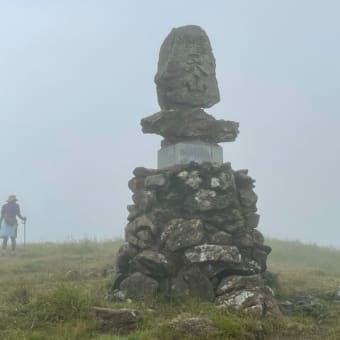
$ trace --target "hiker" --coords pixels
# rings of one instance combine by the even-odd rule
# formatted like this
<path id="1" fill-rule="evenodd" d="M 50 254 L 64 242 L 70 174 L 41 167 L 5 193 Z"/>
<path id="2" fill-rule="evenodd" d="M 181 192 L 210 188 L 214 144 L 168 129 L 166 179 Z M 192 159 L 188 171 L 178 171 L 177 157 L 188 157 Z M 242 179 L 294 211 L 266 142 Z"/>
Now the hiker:
<path id="1" fill-rule="evenodd" d="M 26 217 L 23 217 L 20 212 L 20 207 L 17 203 L 17 199 L 15 195 L 10 195 L 7 200 L 7 203 L 3 205 L 1 209 L 0 226 L 0 238 L 3 238 L 2 249 L 3 253 L 1 254 L 4 255 L 7 248 L 8 237 L 11 239 L 11 244 L 12 254 L 15 254 L 16 245 L 17 229 L 18 225 L 17 216 L 24 222 L 26 221 Z"/>

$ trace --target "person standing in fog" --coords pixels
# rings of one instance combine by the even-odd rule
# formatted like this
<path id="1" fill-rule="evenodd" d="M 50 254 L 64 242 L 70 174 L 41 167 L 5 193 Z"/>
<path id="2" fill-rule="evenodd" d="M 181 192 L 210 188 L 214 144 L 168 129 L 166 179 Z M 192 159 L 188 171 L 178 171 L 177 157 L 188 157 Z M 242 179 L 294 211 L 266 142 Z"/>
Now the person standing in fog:
<path id="1" fill-rule="evenodd" d="M 0 238 L 3 238 L 2 249 L 2 255 L 5 255 L 7 247 L 8 239 L 9 237 L 11 240 L 11 246 L 12 254 L 15 255 L 16 243 L 18 223 L 17 218 L 18 217 L 24 222 L 26 222 L 26 217 L 21 216 L 20 207 L 17 203 L 17 199 L 15 195 L 10 195 L 8 198 L 7 203 L 3 205 L 1 209 L 0 226 Z"/>

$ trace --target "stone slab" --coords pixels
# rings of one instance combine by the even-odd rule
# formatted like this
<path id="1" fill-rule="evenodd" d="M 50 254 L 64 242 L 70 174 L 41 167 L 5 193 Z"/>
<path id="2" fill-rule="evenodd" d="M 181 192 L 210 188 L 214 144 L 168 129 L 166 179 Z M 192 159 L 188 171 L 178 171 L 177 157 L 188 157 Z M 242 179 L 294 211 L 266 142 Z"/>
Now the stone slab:
<path id="1" fill-rule="evenodd" d="M 158 168 L 160 169 L 168 167 L 179 164 L 188 164 L 191 162 L 195 162 L 201 164 L 207 162 L 222 164 L 223 162 L 223 150 L 221 146 L 213 144 L 197 141 L 199 142 L 183 142 L 163 147 L 158 151 Z"/>

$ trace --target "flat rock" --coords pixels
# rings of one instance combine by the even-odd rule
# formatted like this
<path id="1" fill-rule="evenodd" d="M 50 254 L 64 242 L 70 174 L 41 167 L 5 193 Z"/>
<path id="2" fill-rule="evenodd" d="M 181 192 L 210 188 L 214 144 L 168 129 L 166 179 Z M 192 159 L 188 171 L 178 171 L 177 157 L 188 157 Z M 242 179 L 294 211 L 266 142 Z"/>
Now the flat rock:
<path id="1" fill-rule="evenodd" d="M 303 294 L 299 295 L 296 295 L 292 296 L 287 300 L 281 303 L 280 306 L 283 313 L 286 314 L 303 313 L 309 315 L 310 315 L 315 311 L 319 309 L 323 306 L 322 305 L 321 300 L 317 297 L 311 294 Z"/>
<path id="2" fill-rule="evenodd" d="M 191 338 L 208 339 L 217 335 L 218 335 L 219 331 L 217 327 L 213 323 L 210 319 L 206 318 L 198 317 L 192 317 L 184 315 L 181 315 L 170 321 L 168 325 L 172 328 L 184 335 Z"/>
<path id="3" fill-rule="evenodd" d="M 163 109 L 168 109 L 182 107 L 210 107 L 219 102 L 220 99 L 215 70 L 216 66 L 209 39 L 204 30 L 198 26 L 190 25 L 173 29 L 164 41 L 160 49 L 157 74 L 155 76 L 155 82 L 157 86 L 157 92 L 159 105 Z"/>
<path id="4" fill-rule="evenodd" d="M 93 311 L 95 312 L 97 323 L 97 329 L 100 331 L 106 332 L 108 331 L 116 333 L 125 334 L 130 332 L 136 330 L 138 323 L 142 318 L 141 312 L 133 309 L 116 309 L 97 307 L 92 307 Z"/>
<path id="5" fill-rule="evenodd" d="M 202 244 L 204 245 L 198 245 L 191 249 L 188 249 L 185 253 L 185 258 L 192 263 L 217 262 L 222 262 L 226 263 L 237 264 L 241 262 L 241 256 L 236 246 L 232 246 L 224 245 Z"/>
<path id="6" fill-rule="evenodd" d="M 178 109 L 161 111 L 141 120 L 142 129 L 143 133 L 156 134 L 163 136 L 164 140 L 161 146 L 183 142 L 198 140 L 210 143 L 214 143 L 231 142 L 235 140 L 239 132 L 239 123 L 231 121 L 217 120 L 202 109 L 198 108 L 194 108 L 183 110 Z"/>
<path id="7" fill-rule="evenodd" d="M 166 257 L 162 254 L 155 251 L 149 250 L 144 250 L 136 256 L 134 260 L 139 266 L 138 268 L 143 267 L 154 276 L 166 276 L 167 273 L 169 269 L 169 262 Z"/>

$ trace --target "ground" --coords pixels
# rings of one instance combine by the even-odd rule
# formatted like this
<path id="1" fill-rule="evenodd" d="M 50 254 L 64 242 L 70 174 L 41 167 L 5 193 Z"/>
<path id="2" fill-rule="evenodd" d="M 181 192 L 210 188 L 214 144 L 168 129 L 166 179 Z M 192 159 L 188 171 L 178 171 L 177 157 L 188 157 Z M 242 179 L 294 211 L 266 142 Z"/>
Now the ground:
<path id="1" fill-rule="evenodd" d="M 107 295 L 112 279 L 116 252 L 122 241 L 97 242 L 87 240 L 79 242 L 32 244 L 19 248 L 16 257 L 0 257 L 0 340 L 44 340 L 61 339 L 65 340 L 90 339 L 106 340 L 121 339 L 137 340 L 168 339 L 193 339 L 182 330 L 174 329 L 169 321 L 178 316 L 208 317 L 218 329 L 215 339 L 340 339 L 340 304 L 333 301 L 332 296 L 340 284 L 340 251 L 294 242 L 266 240 L 274 248 L 269 258 L 269 269 L 279 274 L 280 284 L 277 297 L 282 301 L 295 294 L 312 294 L 320 299 L 321 305 L 312 311 L 298 313 L 278 319 L 261 319 L 248 315 L 243 315 L 215 308 L 214 304 L 191 300 L 181 301 L 167 301 L 156 298 L 138 302 L 114 303 L 108 302 Z M 127 336 L 97 332 L 92 306 L 135 308 L 143 312 L 144 318 L 137 330 Z"/>

